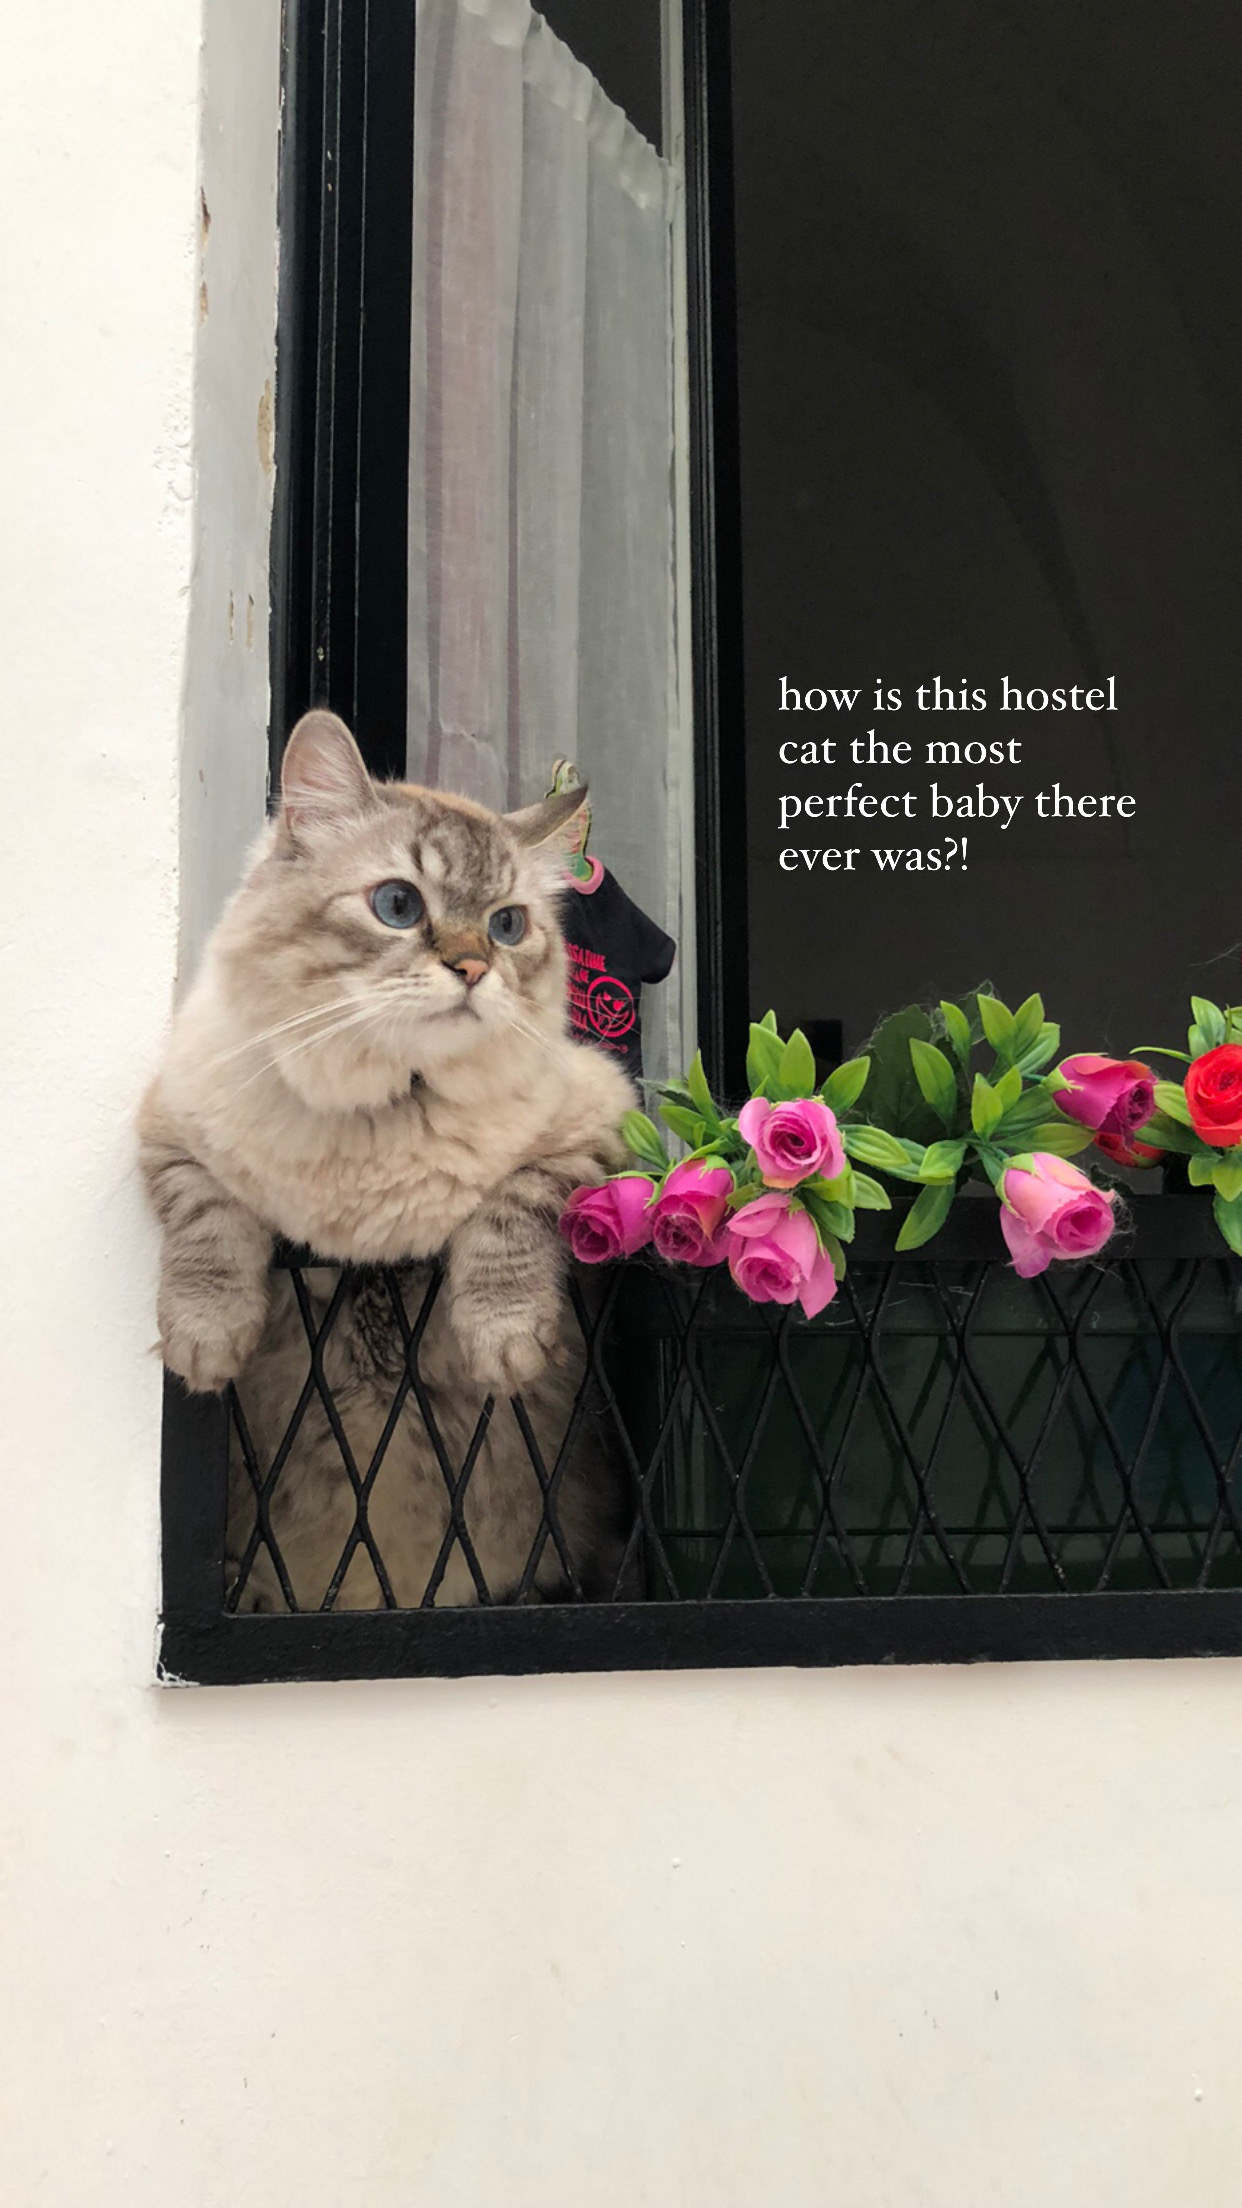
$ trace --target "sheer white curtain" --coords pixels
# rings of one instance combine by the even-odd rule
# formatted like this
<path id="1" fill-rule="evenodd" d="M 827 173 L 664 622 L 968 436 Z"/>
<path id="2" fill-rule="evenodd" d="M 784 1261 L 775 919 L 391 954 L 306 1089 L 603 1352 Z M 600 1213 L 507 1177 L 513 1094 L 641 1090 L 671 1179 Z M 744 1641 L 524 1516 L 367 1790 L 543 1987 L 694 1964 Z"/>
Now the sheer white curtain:
<path id="1" fill-rule="evenodd" d="M 677 675 L 673 471 L 673 239 L 678 194 L 674 174 L 525 0 L 419 0 L 417 37 L 410 520 L 409 774 L 504 809 L 540 795 L 555 756 L 574 757 L 592 784 L 594 849 L 637 903 L 679 940 L 679 963 L 693 959 L 690 883 L 682 900 L 683 823 L 693 802 Z M 665 1071 L 681 1057 L 676 983 L 648 993 L 643 1013 L 648 1072 Z"/>

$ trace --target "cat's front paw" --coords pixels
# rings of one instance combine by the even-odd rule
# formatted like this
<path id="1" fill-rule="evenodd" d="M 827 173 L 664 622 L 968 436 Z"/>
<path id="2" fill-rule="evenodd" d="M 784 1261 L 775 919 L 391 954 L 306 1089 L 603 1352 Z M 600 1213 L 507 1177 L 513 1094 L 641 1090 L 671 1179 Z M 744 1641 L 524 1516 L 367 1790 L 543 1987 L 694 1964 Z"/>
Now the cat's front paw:
<path id="1" fill-rule="evenodd" d="M 217 1291 L 210 1293 L 164 1282 L 158 1302 L 160 1350 L 164 1363 L 195 1393 L 217 1393 L 238 1377 L 259 1341 L 267 1314 L 266 1290 L 259 1291 L 239 1282 L 225 1295 Z"/>
<path id="2" fill-rule="evenodd" d="M 494 1305 L 473 1307 L 473 1299 L 468 1296 L 458 1299 L 453 1312 L 455 1330 L 470 1373 L 490 1393 L 503 1397 L 518 1394 L 538 1378 L 545 1368 L 558 1334 L 558 1309 L 525 1302 L 498 1311 Z"/>

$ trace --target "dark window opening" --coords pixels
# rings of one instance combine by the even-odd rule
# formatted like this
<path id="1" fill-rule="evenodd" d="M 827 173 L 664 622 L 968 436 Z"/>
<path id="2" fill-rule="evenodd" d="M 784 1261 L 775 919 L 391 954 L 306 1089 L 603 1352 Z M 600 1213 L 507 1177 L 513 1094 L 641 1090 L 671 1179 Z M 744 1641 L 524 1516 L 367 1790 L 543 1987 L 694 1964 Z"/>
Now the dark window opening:
<path id="1" fill-rule="evenodd" d="M 1039 988 L 1069 1050 L 1116 1051 L 1178 1038 L 1189 991 L 1230 1000 L 1239 992 L 1236 824 L 1242 805 L 1236 702 L 1242 682 L 1242 259 L 1240 255 L 1242 47 L 1237 18 L 1211 1 L 1053 0 L 1038 9 L 959 0 L 932 13 L 910 0 L 877 10 L 769 0 L 732 9 L 753 1011 L 841 1018 L 852 1050 L 881 1012 L 991 979 L 1007 1002 Z M 780 835 L 777 794 L 829 785 L 780 764 L 781 737 L 828 734 L 831 719 L 778 712 L 780 676 L 798 685 L 900 686 L 904 710 L 850 720 L 851 733 L 922 738 L 1024 739 L 1020 767 L 941 771 L 942 789 L 1028 792 L 1009 830 L 919 820 L 886 840 L 929 843 L 941 827 L 970 838 L 967 870 L 882 876 L 867 855 L 851 877 L 778 871 L 777 845 L 871 841 L 820 823 Z M 1093 685 L 1116 677 L 1116 713 L 914 712 L 917 685 Z M 1133 821 L 1033 820 L 1033 796 L 1059 782 L 1064 791 L 1133 793 Z M 868 787 L 898 792 L 929 777 L 899 767 L 867 773 Z"/>

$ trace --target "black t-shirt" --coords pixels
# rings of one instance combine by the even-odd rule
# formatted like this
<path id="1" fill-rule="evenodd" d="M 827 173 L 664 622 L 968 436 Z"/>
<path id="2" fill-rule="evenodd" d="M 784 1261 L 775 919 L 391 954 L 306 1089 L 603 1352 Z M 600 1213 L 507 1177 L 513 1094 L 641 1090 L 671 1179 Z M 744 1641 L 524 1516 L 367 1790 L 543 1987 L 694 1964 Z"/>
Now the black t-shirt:
<path id="1" fill-rule="evenodd" d="M 674 941 L 635 905 L 600 862 L 593 859 L 591 881 L 582 883 L 571 877 L 561 900 L 561 924 L 569 956 L 569 1007 L 573 1030 L 618 1059 L 633 1079 L 642 1074 L 640 1003 L 641 984 L 665 980 L 677 952 Z"/>

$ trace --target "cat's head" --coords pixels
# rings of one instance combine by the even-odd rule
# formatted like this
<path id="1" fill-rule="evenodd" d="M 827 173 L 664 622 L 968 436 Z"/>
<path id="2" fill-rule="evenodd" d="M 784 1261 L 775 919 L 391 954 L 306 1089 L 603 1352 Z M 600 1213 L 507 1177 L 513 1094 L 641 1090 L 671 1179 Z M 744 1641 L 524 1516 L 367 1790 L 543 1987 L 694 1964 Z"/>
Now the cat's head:
<path id="1" fill-rule="evenodd" d="M 583 801 L 580 787 L 503 817 L 466 799 L 371 778 L 349 730 L 334 714 L 316 709 L 298 722 L 284 754 L 281 811 L 265 850 L 233 908 L 220 946 L 232 998 L 240 999 L 253 1032 L 271 1036 L 271 1054 L 287 1081 L 312 1103 L 358 1101 L 408 1086 L 411 1072 L 432 1076 L 439 1069 L 487 1052 L 494 1067 L 504 1038 L 544 1042 L 566 1031 L 565 956 L 558 921 L 557 832 Z"/>

